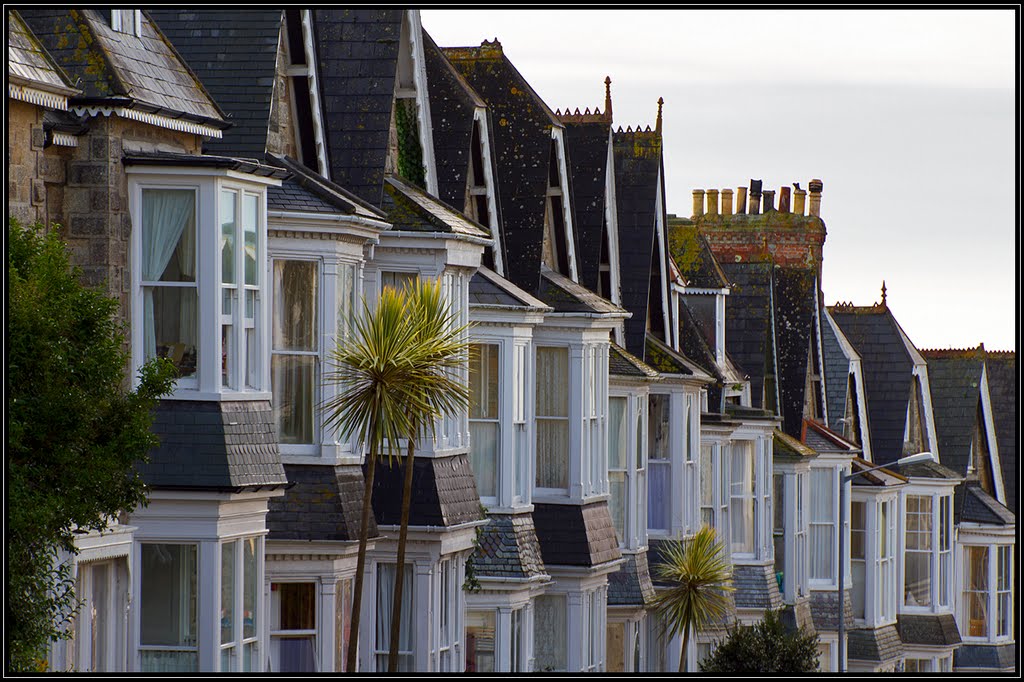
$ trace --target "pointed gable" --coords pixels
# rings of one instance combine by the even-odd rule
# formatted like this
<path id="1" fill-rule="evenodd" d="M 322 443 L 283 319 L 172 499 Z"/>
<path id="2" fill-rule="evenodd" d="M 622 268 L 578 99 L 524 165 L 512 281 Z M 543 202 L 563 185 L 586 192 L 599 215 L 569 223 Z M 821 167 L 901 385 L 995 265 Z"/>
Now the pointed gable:
<path id="1" fill-rule="evenodd" d="M 999 457 L 1006 496 L 1006 504 L 1016 515 L 1017 507 L 1019 479 L 1018 450 L 1018 408 L 1017 404 L 1020 377 L 1018 373 L 1016 352 L 993 352 L 989 351 L 986 356 L 986 368 L 998 446 Z"/>
<path id="2" fill-rule="evenodd" d="M 726 304 L 726 350 L 747 375 L 750 381 L 751 403 L 754 407 L 776 411 L 778 392 L 774 348 L 775 344 L 771 302 L 773 294 L 773 265 L 769 262 L 721 262 L 721 268 L 730 282 L 730 292 Z"/>
<path id="3" fill-rule="evenodd" d="M 611 124 L 610 111 L 603 115 L 599 113 L 589 115 L 559 116 L 566 128 L 565 137 L 566 149 L 569 160 L 568 169 L 572 184 L 572 204 L 575 220 L 574 226 L 579 260 L 579 278 L 582 285 L 609 298 L 612 294 L 599 285 L 602 260 L 609 263 L 607 253 L 602 258 L 602 251 L 608 248 L 606 234 L 606 194 Z"/>
<path id="4" fill-rule="evenodd" d="M 212 139 L 204 142 L 204 149 L 210 153 L 262 158 L 267 149 L 267 140 L 282 24 L 282 10 L 257 7 L 242 12 L 232 9 L 215 10 L 158 8 L 150 11 L 151 16 L 228 116 L 233 126 L 221 140 Z"/>
<path id="5" fill-rule="evenodd" d="M 778 412 L 783 418 L 783 431 L 794 437 L 799 437 L 806 401 L 817 401 L 820 373 L 817 369 L 816 300 L 817 293 L 816 278 L 812 269 L 785 267 L 776 267 L 773 274 L 774 286 L 772 301 L 774 306 L 776 353 L 780 406 Z M 809 382 L 818 382 L 818 386 L 810 386 Z M 806 394 L 810 388 L 812 395 Z M 817 409 L 822 409 L 819 402 Z"/>

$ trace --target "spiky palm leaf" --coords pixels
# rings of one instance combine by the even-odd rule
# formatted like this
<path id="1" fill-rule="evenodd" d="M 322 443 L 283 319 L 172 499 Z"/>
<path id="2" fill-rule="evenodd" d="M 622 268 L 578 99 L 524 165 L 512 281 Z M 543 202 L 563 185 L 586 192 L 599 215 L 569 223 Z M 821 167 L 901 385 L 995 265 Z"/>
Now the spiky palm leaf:
<path id="1" fill-rule="evenodd" d="M 691 632 L 700 631 L 726 615 L 729 603 L 727 593 L 733 591 L 731 570 L 723 544 L 718 540 L 714 529 L 704 526 L 692 537 L 681 541 L 673 539 L 661 544 L 661 560 L 654 565 L 655 578 L 670 585 L 656 597 L 654 605 L 662 620 L 667 633 L 683 635 L 683 646 L 680 659 L 680 673 L 684 668 L 685 652 Z"/>

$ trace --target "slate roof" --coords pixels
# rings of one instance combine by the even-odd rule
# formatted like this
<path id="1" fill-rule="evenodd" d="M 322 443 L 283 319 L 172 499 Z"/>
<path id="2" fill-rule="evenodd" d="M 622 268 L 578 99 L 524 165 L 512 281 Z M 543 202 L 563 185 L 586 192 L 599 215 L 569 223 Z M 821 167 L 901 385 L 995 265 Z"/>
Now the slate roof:
<path id="1" fill-rule="evenodd" d="M 680 348 L 687 358 L 691 359 L 701 370 L 715 379 L 715 383 L 708 385 L 708 403 L 713 409 L 717 409 L 720 404 L 724 384 L 728 382 L 728 378 L 718 365 L 714 350 L 710 347 L 707 334 L 702 324 L 693 314 L 688 302 L 684 299 L 679 304 L 679 320 Z"/>
<path id="2" fill-rule="evenodd" d="M 616 533 L 606 500 L 583 505 L 535 504 L 534 519 L 545 565 L 567 565 L 593 567 L 621 558 Z"/>
<path id="3" fill-rule="evenodd" d="M 613 133 L 614 175 L 620 266 L 620 289 L 622 306 L 634 315 L 625 324 L 625 347 L 642 357 L 645 350 L 645 339 L 651 283 L 652 267 L 657 267 L 658 249 L 656 243 L 657 195 L 659 188 L 659 173 L 662 166 L 662 142 L 660 134 L 652 131 L 634 131 L 624 132 L 620 129 Z"/>
<path id="4" fill-rule="evenodd" d="M 886 465 L 888 469 L 901 475 L 908 478 L 916 477 L 937 479 L 958 480 L 963 479 L 960 475 L 939 463 L 932 461 L 921 462 L 905 465 L 898 465 L 894 461 Z"/>
<path id="5" fill-rule="evenodd" d="M 998 352 L 989 351 L 986 358 L 986 365 L 1001 467 L 1008 507 L 1017 513 L 1019 478 L 1017 428 L 1018 413 L 1017 404 L 1020 377 L 1017 368 L 1016 353 Z"/>
<path id="6" fill-rule="evenodd" d="M 532 515 L 527 513 L 514 515 L 498 514 L 490 514 L 488 524 L 482 528 L 478 536 L 477 545 L 472 556 L 473 566 L 477 576 L 481 578 L 491 577 L 529 580 L 547 575 Z"/>
<path id="7" fill-rule="evenodd" d="M 269 401 L 196 401 L 162 400 L 155 409 L 152 431 L 159 439 L 159 445 L 150 452 L 148 461 L 137 466 L 146 485 L 154 488 L 232 490 L 256 487 L 278 487 L 288 483 L 281 461 L 276 432 L 276 424 Z"/>
<path id="8" fill-rule="evenodd" d="M 712 289 L 720 289 L 729 287 L 729 281 L 711 250 L 706 238 L 700 232 L 695 223 L 685 218 L 669 217 L 667 224 L 667 238 L 669 251 L 688 287 Z"/>
<path id="9" fill-rule="evenodd" d="M 599 271 L 605 227 L 605 198 L 608 151 L 610 136 L 610 122 L 588 121 L 584 122 L 565 122 L 565 140 L 568 172 L 572 179 L 572 206 L 574 214 L 575 241 L 579 258 L 577 266 L 580 283 L 593 291 L 598 291 Z"/>
<path id="10" fill-rule="evenodd" d="M 461 454 L 448 457 L 414 457 L 412 500 L 409 519 L 410 526 L 444 526 L 449 527 L 480 520 L 484 518 L 468 455 Z M 373 485 L 372 502 L 377 523 L 383 525 L 396 525 L 400 524 L 405 470 L 403 452 L 401 458 L 396 457 L 389 461 L 386 456 L 377 461 Z"/>
<path id="11" fill-rule="evenodd" d="M 79 92 L 64 71 L 50 56 L 29 29 L 16 11 L 10 10 L 8 14 L 7 47 L 7 71 L 10 81 L 28 84 L 40 89 L 69 96 Z"/>
<path id="12" fill-rule="evenodd" d="M 177 118 L 182 118 L 222 129 L 228 127 L 224 114 L 208 93 L 202 83 L 183 61 L 146 12 L 142 12 L 141 37 L 113 30 L 110 25 L 109 14 L 97 9 L 43 9 L 27 8 L 20 11 L 27 24 L 53 58 L 74 78 L 78 78 L 84 94 L 75 101 L 109 103 Z"/>
<path id="13" fill-rule="evenodd" d="M 796 462 L 805 461 L 811 458 L 818 456 L 818 452 L 814 449 L 776 428 L 773 432 L 773 453 L 774 461 Z"/>
<path id="14" fill-rule="evenodd" d="M 954 668 L 958 670 L 963 669 L 979 669 L 1011 671 L 1016 672 L 1017 646 L 1015 641 L 1001 645 L 973 644 L 964 644 L 954 650 Z"/>
<path id="15" fill-rule="evenodd" d="M 951 354 L 947 351 L 922 350 L 928 365 L 928 372 L 935 426 L 942 463 L 961 475 L 966 476 L 970 458 L 971 445 L 977 420 L 984 360 L 983 348 L 972 352 Z"/>
<path id="16" fill-rule="evenodd" d="M 776 374 L 773 362 L 772 313 L 771 300 L 773 281 L 772 273 L 773 267 L 770 263 L 722 263 L 721 267 L 730 283 L 730 294 L 726 301 L 726 350 L 749 377 L 752 405 L 762 408 L 765 376 Z"/>
<path id="17" fill-rule="evenodd" d="M 816 323 L 815 300 L 818 294 L 816 286 L 816 274 L 809 268 L 775 267 L 773 296 L 775 329 L 776 357 L 780 403 L 779 413 L 783 418 L 783 427 L 790 436 L 798 437 L 801 431 L 808 371 L 808 353 L 812 343 Z M 812 352 L 817 356 L 817 347 Z"/>
<path id="18" fill-rule="evenodd" d="M 820 453 L 832 453 L 853 454 L 862 452 L 859 446 L 847 440 L 839 434 L 820 423 L 812 420 L 804 419 L 801 424 L 801 441 Z"/>
<path id="19" fill-rule="evenodd" d="M 161 8 L 149 10 L 150 15 L 225 113 L 232 126 L 222 139 L 206 139 L 202 147 L 210 153 L 261 157 L 266 150 L 268 127 L 275 80 L 275 72 L 283 13 L 281 9 L 250 5 L 243 12 L 235 8 L 213 9 L 183 9 Z"/>
<path id="20" fill-rule="evenodd" d="M 968 522 L 999 526 L 1010 526 L 1015 525 L 1015 514 L 988 493 L 975 481 L 965 481 L 954 488 L 954 516 L 957 523 Z"/>
<path id="21" fill-rule="evenodd" d="M 734 597 L 737 608 L 770 609 L 782 609 L 783 601 L 773 565 L 748 565 L 736 564 L 733 568 L 733 574 L 732 583 L 735 588 Z"/>
<path id="22" fill-rule="evenodd" d="M 649 569 L 646 551 L 624 555 L 626 561 L 618 570 L 608 575 L 608 589 L 607 600 L 608 606 L 648 606 L 655 600 L 655 592 Z"/>
<path id="23" fill-rule="evenodd" d="M 433 233 L 445 233 L 486 239 L 490 236 L 487 228 L 463 215 L 422 190 L 407 183 L 397 176 L 389 175 L 384 178 L 384 191 L 381 206 L 394 230 Z"/>
<path id="24" fill-rule="evenodd" d="M 860 358 L 855 354 L 853 358 L 848 356 L 835 329 L 829 321 L 830 314 L 827 309 L 822 311 L 821 331 L 821 342 L 824 365 L 822 369 L 825 376 L 825 401 L 830 423 L 835 426 L 839 425 L 839 419 L 845 418 L 847 392 L 849 380 L 851 361 Z"/>
<path id="25" fill-rule="evenodd" d="M 897 625 L 902 641 L 906 644 L 917 644 L 931 646 L 953 646 L 961 643 L 961 637 L 954 616 L 950 614 L 913 614 L 899 613 L 897 617 Z"/>
<path id="26" fill-rule="evenodd" d="M 868 422 L 866 429 L 870 435 L 873 458 L 879 463 L 891 462 L 901 457 L 907 410 L 912 384 L 913 361 L 903 341 L 898 324 L 886 306 L 861 307 L 833 306 L 829 310 L 838 326 L 862 359 L 861 365 L 867 404 Z"/>
<path id="27" fill-rule="evenodd" d="M 623 316 L 628 312 L 588 290 L 566 277 L 543 266 L 541 273 L 542 278 L 537 297 L 545 303 L 553 308 L 556 313 L 578 313 L 600 315 L 610 314 L 619 316 Z"/>
<path id="28" fill-rule="evenodd" d="M 811 610 L 815 628 L 818 632 L 825 631 L 837 631 L 839 623 L 839 600 L 836 589 L 823 591 L 811 590 Z M 844 623 L 848 632 L 853 628 L 853 611 L 850 590 L 846 588 L 843 592 L 845 618 Z"/>
<path id="29" fill-rule="evenodd" d="M 373 205 L 381 205 L 400 44 L 403 10 L 349 9 L 313 9 L 316 51 L 323 97 L 324 125 L 327 134 L 328 160 L 332 180 Z"/>
<path id="30" fill-rule="evenodd" d="M 706 372 L 695 362 L 681 353 L 677 352 L 662 341 L 648 332 L 646 336 L 646 355 L 648 364 L 658 371 L 667 374 L 676 374 L 690 377 L 710 383 L 714 382 L 714 377 Z"/>
<path id="31" fill-rule="evenodd" d="M 484 41 L 479 47 L 442 48 L 442 52 L 471 86 L 486 102 L 495 125 L 491 127 L 498 186 L 500 193 L 502 234 L 506 253 L 505 272 L 515 284 L 534 294 L 542 287 L 540 272 L 552 127 L 561 125 L 552 112 L 503 53 L 500 43 Z"/>
<path id="32" fill-rule="evenodd" d="M 469 287 L 469 296 L 470 306 L 499 306 L 520 308 L 546 312 L 551 312 L 551 308 L 535 297 L 485 266 L 480 266 L 471 279 Z"/>
<path id="33" fill-rule="evenodd" d="M 888 662 L 903 656 L 903 644 L 898 631 L 895 625 L 887 625 L 876 629 L 857 629 L 848 631 L 848 658 L 863 661 L 870 661 L 874 663 L 881 663 Z"/>
<path id="34" fill-rule="evenodd" d="M 890 469 L 879 469 L 858 476 L 852 480 L 852 484 L 856 486 L 876 486 L 881 487 L 888 486 L 901 485 L 909 481 L 906 477 L 901 475 Z M 877 466 L 859 457 L 853 457 L 851 471 L 855 473 L 873 468 Z"/>
<path id="35" fill-rule="evenodd" d="M 660 380 L 661 376 L 656 370 L 612 341 L 609 352 L 609 375 L 620 376 L 639 379 Z"/>
<path id="36" fill-rule="evenodd" d="M 364 483 L 362 469 L 358 465 L 336 466 L 288 464 L 284 466 L 290 484 L 283 497 L 271 498 L 268 502 L 267 526 L 270 540 L 347 541 L 359 541 Z M 372 538 L 378 536 L 376 525 L 371 515 L 368 537 Z"/>
<path id="37" fill-rule="evenodd" d="M 290 171 L 290 176 L 278 187 L 269 187 L 267 197 L 268 210 L 277 210 L 299 212 L 352 215 L 382 221 L 387 218 L 384 212 L 315 173 L 293 159 L 267 154 L 266 158 L 269 164 Z"/>
<path id="38" fill-rule="evenodd" d="M 184 166 L 226 169 L 259 176 L 280 179 L 287 178 L 290 174 L 288 170 L 274 166 L 262 163 L 255 159 L 248 159 L 202 154 L 203 155 L 182 154 L 171 152 L 140 152 L 125 153 L 123 160 L 124 165 L 141 165 L 162 167 L 175 166 Z"/>

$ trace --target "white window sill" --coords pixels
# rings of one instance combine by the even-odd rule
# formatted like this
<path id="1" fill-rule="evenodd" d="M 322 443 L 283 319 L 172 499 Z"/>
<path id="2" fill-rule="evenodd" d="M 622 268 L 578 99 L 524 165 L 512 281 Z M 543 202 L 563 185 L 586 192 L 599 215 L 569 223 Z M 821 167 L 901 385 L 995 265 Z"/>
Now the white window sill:
<path id="1" fill-rule="evenodd" d="M 241 391 L 207 392 L 191 389 L 178 389 L 171 394 L 163 397 L 163 400 L 230 402 L 251 401 L 269 401 L 273 398 L 270 391 Z"/>

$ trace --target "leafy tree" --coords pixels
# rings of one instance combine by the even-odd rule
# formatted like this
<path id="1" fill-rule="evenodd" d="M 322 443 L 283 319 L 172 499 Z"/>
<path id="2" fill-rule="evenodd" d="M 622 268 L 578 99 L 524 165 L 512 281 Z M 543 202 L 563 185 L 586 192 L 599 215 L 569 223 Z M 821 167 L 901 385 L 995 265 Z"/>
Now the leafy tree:
<path id="1" fill-rule="evenodd" d="M 118 301 L 81 284 L 79 269 L 70 267 L 68 254 L 55 229 L 48 232 L 39 224 L 26 228 L 11 218 L 8 231 L 7 424 L 7 633 L 9 671 L 41 669 L 50 642 L 69 637 L 68 625 L 76 607 L 69 558 L 75 554 L 75 532 L 105 529 L 116 515 L 145 503 L 144 486 L 134 467 L 158 441 L 150 431 L 154 400 L 170 391 L 175 370 L 170 362 L 156 359 L 142 368 L 138 390 L 127 391 L 124 371 L 128 364 L 123 328 L 117 320 Z"/>
<path id="2" fill-rule="evenodd" d="M 751 626 L 740 626 L 730 631 L 728 637 L 718 646 L 713 655 L 700 664 L 701 672 L 730 673 L 803 673 L 816 672 L 818 668 L 818 635 L 802 629 L 796 632 L 787 632 L 781 620 L 780 611 L 768 610 L 765 614 L 765 619 Z"/>
<path id="3" fill-rule="evenodd" d="M 671 586 L 659 594 L 654 603 L 668 633 L 683 635 L 678 672 L 685 672 L 685 658 L 691 633 L 703 629 L 726 615 L 729 604 L 727 593 L 733 591 L 730 568 L 723 544 L 718 540 L 714 529 L 704 525 L 694 536 L 683 540 L 669 540 L 661 545 L 661 560 L 654 564 L 654 574 L 659 581 L 667 583 Z"/>

